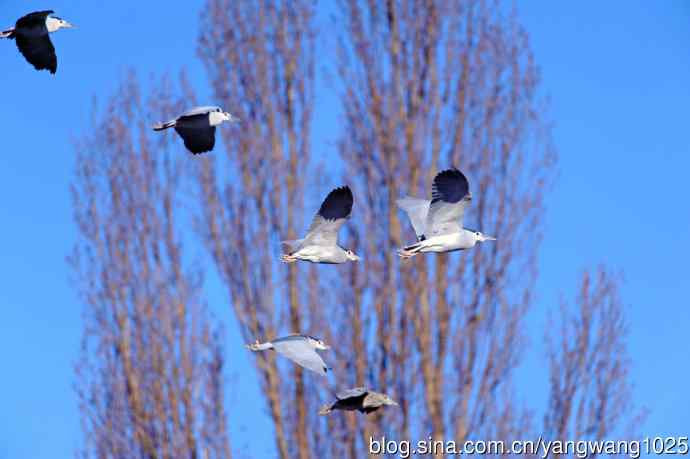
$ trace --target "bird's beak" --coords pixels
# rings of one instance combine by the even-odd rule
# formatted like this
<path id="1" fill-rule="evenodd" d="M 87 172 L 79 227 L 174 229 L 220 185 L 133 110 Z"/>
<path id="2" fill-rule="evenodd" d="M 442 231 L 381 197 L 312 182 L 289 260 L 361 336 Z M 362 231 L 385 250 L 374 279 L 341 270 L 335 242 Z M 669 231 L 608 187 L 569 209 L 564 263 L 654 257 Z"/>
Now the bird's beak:
<path id="1" fill-rule="evenodd" d="M 331 349 L 331 346 L 329 345 L 324 344 L 323 346 L 323 350 L 327 350 Z"/>
<path id="2" fill-rule="evenodd" d="M 495 241 L 496 239 L 497 238 L 489 236 L 483 235 L 482 236 L 482 241 Z"/>
<path id="3" fill-rule="evenodd" d="M 75 28 L 77 27 L 72 24 L 66 21 L 64 21 L 63 27 L 66 28 Z"/>
<path id="4" fill-rule="evenodd" d="M 234 122 L 240 122 L 240 119 L 237 117 L 227 112 L 225 112 L 226 116 L 228 117 L 229 121 Z"/>
<path id="5" fill-rule="evenodd" d="M 399 405 L 396 401 L 392 400 L 388 403 L 393 406 L 397 406 Z"/>

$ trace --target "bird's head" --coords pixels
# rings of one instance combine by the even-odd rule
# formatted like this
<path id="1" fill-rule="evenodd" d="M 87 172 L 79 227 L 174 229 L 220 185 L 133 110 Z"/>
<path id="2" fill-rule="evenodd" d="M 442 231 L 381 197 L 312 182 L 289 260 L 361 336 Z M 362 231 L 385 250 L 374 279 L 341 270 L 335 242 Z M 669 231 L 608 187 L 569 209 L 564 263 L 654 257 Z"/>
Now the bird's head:
<path id="1" fill-rule="evenodd" d="M 309 338 L 313 345 L 315 349 L 322 350 L 326 350 L 330 349 L 330 346 L 326 344 L 323 340 L 315 338 L 310 336 Z"/>
<path id="2" fill-rule="evenodd" d="M 361 258 L 357 255 L 351 250 L 347 250 L 345 251 L 347 259 L 351 261 L 359 261 Z"/>
<path id="3" fill-rule="evenodd" d="M 228 112 L 223 112 L 224 120 L 230 122 L 239 122 L 240 120 L 239 118 L 235 116 Z"/>
<path id="4" fill-rule="evenodd" d="M 398 406 L 398 403 L 394 401 L 391 397 L 385 394 L 382 394 L 382 403 L 385 405 Z"/>
<path id="5" fill-rule="evenodd" d="M 46 26 L 49 32 L 53 32 L 62 28 L 74 28 L 75 26 L 67 21 L 61 18 L 53 16 L 46 17 Z"/>
<path id="6" fill-rule="evenodd" d="M 474 235 L 477 242 L 491 241 L 495 241 L 497 239 L 494 237 L 488 236 L 478 231 L 474 231 Z"/>

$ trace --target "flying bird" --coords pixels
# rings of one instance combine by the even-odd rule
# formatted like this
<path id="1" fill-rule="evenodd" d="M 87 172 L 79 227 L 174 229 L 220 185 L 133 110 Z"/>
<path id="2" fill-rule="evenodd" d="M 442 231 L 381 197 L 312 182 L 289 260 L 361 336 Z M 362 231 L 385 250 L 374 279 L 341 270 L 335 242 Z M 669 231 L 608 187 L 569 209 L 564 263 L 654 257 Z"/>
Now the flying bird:
<path id="1" fill-rule="evenodd" d="M 375 411 L 384 406 L 388 405 L 397 406 L 398 404 L 386 394 L 367 390 L 363 387 L 358 387 L 340 392 L 336 394 L 336 401 L 329 405 L 325 405 L 319 412 L 320 415 L 327 415 L 335 410 L 358 411 L 367 414 Z"/>
<path id="2" fill-rule="evenodd" d="M 353 204 L 353 195 L 348 185 L 331 191 L 323 202 L 319 210 L 313 219 L 306 236 L 302 239 L 291 241 L 282 241 L 283 245 L 288 249 L 288 253 L 282 255 L 281 260 L 287 263 L 303 260 L 315 263 L 323 263 L 338 264 L 350 261 L 357 261 L 361 258 L 349 250 L 338 246 L 338 234 L 339 230 L 350 216 Z"/>
<path id="3" fill-rule="evenodd" d="M 316 350 L 326 350 L 331 347 L 327 345 L 321 340 L 307 335 L 300 335 L 294 334 L 263 343 L 256 342 L 245 346 L 252 351 L 261 351 L 271 349 L 293 361 L 303 367 L 322 375 L 326 375 L 328 368 L 323 360 Z"/>
<path id="4" fill-rule="evenodd" d="M 193 154 L 198 154 L 210 151 L 214 148 L 216 127 L 225 121 L 230 122 L 237 122 L 239 119 L 227 112 L 223 111 L 220 107 L 212 106 L 204 106 L 190 109 L 175 119 L 169 121 L 164 123 L 158 123 L 152 127 L 156 131 L 161 131 L 173 127 L 183 140 L 186 148 Z"/>
<path id="5" fill-rule="evenodd" d="M 54 12 L 53 10 L 33 12 L 22 17 L 16 21 L 15 27 L 0 32 L 0 38 L 14 39 L 19 50 L 28 62 L 33 65 L 36 70 L 48 70 L 51 74 L 55 74 L 57 69 L 57 59 L 54 47 L 50 39 L 49 34 L 63 28 L 74 28 L 72 24 L 56 16 L 51 16 Z"/>
<path id="6" fill-rule="evenodd" d="M 496 239 L 481 233 L 463 228 L 462 222 L 465 209 L 469 206 L 472 197 L 467 178 L 459 170 L 452 168 L 438 173 L 433 181 L 431 201 L 423 199 L 407 197 L 397 200 L 398 206 L 407 213 L 418 238 L 418 242 L 401 249 L 397 253 L 403 258 L 409 258 L 423 252 L 448 252 L 473 248 L 477 243 Z"/>

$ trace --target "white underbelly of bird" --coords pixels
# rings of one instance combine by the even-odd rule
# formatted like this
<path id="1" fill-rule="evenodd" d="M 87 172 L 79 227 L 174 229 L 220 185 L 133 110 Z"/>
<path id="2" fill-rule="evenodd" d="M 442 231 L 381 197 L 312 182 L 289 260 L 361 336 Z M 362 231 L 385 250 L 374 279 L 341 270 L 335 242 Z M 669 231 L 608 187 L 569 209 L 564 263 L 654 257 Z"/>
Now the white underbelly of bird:
<path id="1" fill-rule="evenodd" d="M 475 246 L 476 242 L 474 238 L 468 236 L 464 233 L 459 233 L 445 234 L 428 238 L 406 247 L 400 250 L 399 254 L 404 257 L 411 257 L 418 253 L 431 252 L 441 253 L 442 252 L 451 252 L 459 250 L 463 250 L 471 248 Z"/>
<path id="2" fill-rule="evenodd" d="M 301 248 L 297 251 L 289 255 L 290 258 L 316 263 L 337 264 L 342 263 L 347 260 L 344 250 L 339 247 L 310 246 L 306 246 Z"/>

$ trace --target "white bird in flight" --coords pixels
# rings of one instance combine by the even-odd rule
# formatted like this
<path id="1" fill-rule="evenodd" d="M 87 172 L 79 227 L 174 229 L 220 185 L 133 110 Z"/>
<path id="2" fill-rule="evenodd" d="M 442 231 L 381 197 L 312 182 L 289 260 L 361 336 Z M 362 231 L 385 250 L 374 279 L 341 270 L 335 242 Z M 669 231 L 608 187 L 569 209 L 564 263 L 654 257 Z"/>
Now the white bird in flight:
<path id="1" fill-rule="evenodd" d="M 237 122 L 239 119 L 227 112 L 216 106 L 204 106 L 191 109 L 174 119 L 164 123 L 158 123 L 152 127 L 156 131 L 161 131 L 173 127 L 183 140 L 186 148 L 193 154 L 198 154 L 210 151 L 214 148 L 216 127 L 224 122 Z"/>
<path id="2" fill-rule="evenodd" d="M 353 202 L 353 196 L 349 186 L 344 186 L 331 191 L 323 202 L 319 210 L 315 216 L 309 228 L 306 236 L 302 239 L 291 241 L 281 241 L 288 249 L 288 253 L 282 255 L 281 260 L 286 263 L 290 263 L 301 260 L 317 263 L 336 264 L 345 263 L 349 261 L 357 261 L 361 258 L 349 250 L 338 246 L 338 232 L 350 215 L 352 210 Z"/>
<path id="3" fill-rule="evenodd" d="M 403 258 L 409 258 L 423 252 L 448 252 L 467 249 L 474 247 L 476 243 L 496 239 L 481 233 L 463 228 L 462 222 L 465 209 L 471 201 L 471 195 L 467 178 L 459 170 L 452 168 L 438 173 L 434 179 L 432 190 L 432 200 L 405 197 L 397 201 L 398 206 L 407 213 L 418 238 L 418 242 L 401 249 L 397 253 Z"/>
<path id="4" fill-rule="evenodd" d="M 265 343 L 259 343 L 258 339 L 256 343 L 248 344 L 245 346 L 252 351 L 261 351 L 271 349 L 293 361 L 303 367 L 322 375 L 326 375 L 328 368 L 323 360 L 316 350 L 326 350 L 331 347 L 327 345 L 321 340 L 307 335 L 299 335 L 295 334 L 269 341 Z"/>
<path id="5" fill-rule="evenodd" d="M 19 50 L 28 62 L 33 65 L 36 70 L 48 70 L 51 74 L 55 74 L 57 69 L 57 58 L 55 49 L 48 35 L 62 28 L 74 28 L 72 24 L 60 18 L 53 16 L 54 10 L 32 12 L 22 17 L 16 21 L 15 27 L 0 32 L 0 38 L 14 39 Z"/>

